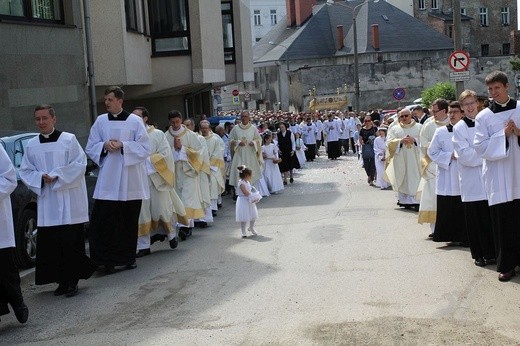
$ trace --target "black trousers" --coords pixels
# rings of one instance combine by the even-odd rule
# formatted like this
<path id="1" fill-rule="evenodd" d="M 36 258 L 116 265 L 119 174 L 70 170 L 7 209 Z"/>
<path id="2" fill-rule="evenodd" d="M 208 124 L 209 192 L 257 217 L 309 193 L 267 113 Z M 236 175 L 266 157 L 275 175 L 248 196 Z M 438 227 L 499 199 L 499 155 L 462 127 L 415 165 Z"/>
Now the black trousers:
<path id="1" fill-rule="evenodd" d="M 347 155 L 349 148 L 349 143 L 348 145 L 349 139 L 339 139 L 340 152 L 341 152 L 345 155 Z"/>
<path id="2" fill-rule="evenodd" d="M 367 175 L 371 180 L 375 180 L 376 170 L 375 163 L 375 159 L 374 157 L 371 157 L 367 158 L 363 158 L 363 166 Z"/>
<path id="3" fill-rule="evenodd" d="M 487 200 L 481 200 L 483 201 L 463 202 L 466 226 L 470 245 L 471 254 L 473 259 L 483 258 L 490 259 L 496 258 L 495 249 L 495 243 L 492 229 L 490 211 Z"/>
<path id="4" fill-rule="evenodd" d="M 38 240 L 35 276 L 35 283 L 39 285 L 51 283 L 59 283 L 76 282 L 80 279 L 87 279 L 93 274 L 96 269 L 96 265 L 85 253 L 84 224 L 75 224 L 73 225 L 67 225 L 44 227 L 38 226 Z"/>
<path id="5" fill-rule="evenodd" d="M 497 272 L 506 272 L 510 271 L 520 264 L 520 235 L 518 231 L 520 228 L 520 218 L 518 217 L 520 213 L 520 200 L 516 200 L 491 206 L 490 207 L 491 219 L 493 231 L 495 234 L 497 249 Z"/>
<path id="6" fill-rule="evenodd" d="M 354 138 L 351 138 L 347 140 L 346 147 L 346 152 L 348 152 L 349 148 L 349 142 L 352 149 L 353 153 L 356 153 L 356 148 L 354 140 Z"/>
<path id="7" fill-rule="evenodd" d="M 454 242 L 469 243 L 466 227 L 465 218 L 460 215 L 463 208 L 461 196 L 451 196 L 437 195 L 437 207 L 435 228 L 432 240 L 435 242 Z"/>
<path id="8" fill-rule="evenodd" d="M 98 265 L 124 266 L 135 262 L 138 234 L 138 222 L 142 200 L 120 201 L 98 200 L 95 201 L 92 213 L 89 236 L 90 252 L 91 259 Z"/>
<path id="9" fill-rule="evenodd" d="M 316 144 L 306 144 L 307 148 L 307 149 L 305 152 L 306 160 L 308 161 L 312 161 L 315 159 L 316 153 Z"/>
<path id="10" fill-rule="evenodd" d="M 0 250 L 0 315 L 4 315 L 9 313 L 8 304 L 15 306 L 19 305 L 23 302 L 23 298 L 20 286 L 20 279 L 19 272 L 15 264 L 13 259 L 15 248 L 5 248 Z"/>

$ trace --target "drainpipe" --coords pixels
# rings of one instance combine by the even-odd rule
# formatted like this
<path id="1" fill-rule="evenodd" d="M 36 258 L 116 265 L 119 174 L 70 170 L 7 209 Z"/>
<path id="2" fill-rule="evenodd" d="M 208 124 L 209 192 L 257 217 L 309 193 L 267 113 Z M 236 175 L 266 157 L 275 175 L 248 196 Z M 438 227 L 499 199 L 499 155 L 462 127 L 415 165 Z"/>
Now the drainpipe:
<path id="1" fill-rule="evenodd" d="M 86 44 L 87 64 L 87 68 L 89 88 L 89 105 L 91 125 L 94 123 L 97 116 L 96 93 L 95 87 L 95 83 L 94 66 L 92 48 L 92 38 L 90 21 L 90 17 L 89 0 L 83 0 L 84 21 L 85 37 Z"/>

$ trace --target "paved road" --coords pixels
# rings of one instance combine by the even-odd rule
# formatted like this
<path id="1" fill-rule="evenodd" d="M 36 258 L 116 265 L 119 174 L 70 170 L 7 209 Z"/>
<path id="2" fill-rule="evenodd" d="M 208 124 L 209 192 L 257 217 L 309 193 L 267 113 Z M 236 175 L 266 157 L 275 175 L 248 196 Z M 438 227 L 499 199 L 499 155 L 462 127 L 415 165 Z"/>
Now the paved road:
<path id="1" fill-rule="evenodd" d="M 234 218 L 234 205 L 228 198 L 213 227 L 196 231 L 189 241 L 181 243 L 178 249 L 170 250 L 165 243 L 153 246 L 153 255 L 138 260 L 138 268 L 108 276 L 99 275 L 80 283 L 80 294 L 73 298 L 53 297 L 54 286 L 25 285 L 24 291 L 31 315 L 27 325 L 18 325 L 11 313 L 0 321 L 0 344 L 67 345 L 103 344 L 196 345 L 272 344 L 301 345 L 387 345 L 462 344 L 503 345 L 520 344 L 520 277 L 508 283 L 500 283 L 494 268 L 479 268 L 473 265 L 468 249 L 447 247 L 427 240 L 429 228 L 416 223 L 417 213 L 396 208 L 394 192 L 368 187 L 363 171 L 353 156 L 331 162 L 321 157 L 301 172 L 283 194 L 265 198 L 259 203 L 260 218 L 256 226 L 261 236 L 243 240 Z"/>

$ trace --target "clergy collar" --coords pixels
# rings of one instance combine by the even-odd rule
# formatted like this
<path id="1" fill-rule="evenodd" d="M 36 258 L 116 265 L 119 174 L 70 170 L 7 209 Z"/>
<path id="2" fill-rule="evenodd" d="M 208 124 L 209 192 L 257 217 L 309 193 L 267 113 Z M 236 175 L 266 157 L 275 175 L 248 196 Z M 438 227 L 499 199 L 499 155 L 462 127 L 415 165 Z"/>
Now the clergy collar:
<path id="1" fill-rule="evenodd" d="M 511 98 L 508 94 L 508 97 L 505 103 L 499 103 L 499 102 L 495 100 L 494 102 L 500 106 L 502 107 L 506 107 L 507 105 L 511 99 Z"/>
<path id="2" fill-rule="evenodd" d="M 517 101 L 509 97 L 508 103 L 504 105 L 500 104 L 497 102 L 493 100 L 491 101 L 489 106 L 488 108 L 494 113 L 498 113 L 506 111 L 515 109 L 517 104 Z"/>
<path id="3" fill-rule="evenodd" d="M 155 126 L 151 125 L 146 125 L 147 129 L 148 134 L 149 133 L 152 132 L 156 129 Z"/>
<path id="4" fill-rule="evenodd" d="M 41 133 L 40 136 L 45 137 L 43 138 L 49 139 L 51 135 L 55 132 L 55 128 L 53 127 L 52 131 L 49 134 L 45 134 Z"/>
<path id="5" fill-rule="evenodd" d="M 448 124 L 449 122 L 449 117 L 445 117 L 447 118 L 443 120 L 435 120 L 435 123 L 439 126 L 443 126 Z"/>
<path id="6" fill-rule="evenodd" d="M 125 121 L 128 117 L 130 114 L 123 109 L 122 111 L 116 114 L 108 113 L 108 119 L 111 121 Z"/>
<path id="7" fill-rule="evenodd" d="M 469 128 L 474 127 L 475 127 L 475 119 L 472 119 L 467 117 L 463 117 L 462 119 L 466 124 Z"/>
<path id="8" fill-rule="evenodd" d="M 53 130 L 50 134 L 46 135 L 41 134 L 39 135 L 39 139 L 40 143 L 44 143 L 55 142 L 57 141 L 61 134 L 61 131 L 54 129 Z"/>
<path id="9" fill-rule="evenodd" d="M 123 112 L 123 109 L 121 109 L 120 112 L 116 113 L 109 113 L 116 118 L 119 117 L 117 116 Z"/>

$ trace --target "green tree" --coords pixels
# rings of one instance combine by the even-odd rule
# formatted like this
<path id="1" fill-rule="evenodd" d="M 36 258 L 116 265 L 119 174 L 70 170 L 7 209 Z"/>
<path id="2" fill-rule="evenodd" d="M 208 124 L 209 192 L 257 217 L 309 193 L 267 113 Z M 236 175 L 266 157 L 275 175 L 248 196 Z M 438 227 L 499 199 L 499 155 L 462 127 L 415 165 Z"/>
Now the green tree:
<path id="1" fill-rule="evenodd" d="M 510 63 L 513 71 L 517 72 L 520 71 L 520 59 L 517 57 L 515 57 L 510 60 Z"/>
<path id="2" fill-rule="evenodd" d="M 451 83 L 447 82 L 440 82 L 442 83 L 437 83 L 433 86 L 429 88 L 424 89 L 421 94 L 422 99 L 422 103 L 428 107 L 430 107 L 433 101 L 438 98 L 443 98 L 447 100 L 456 100 L 456 90 L 455 86 Z"/>

